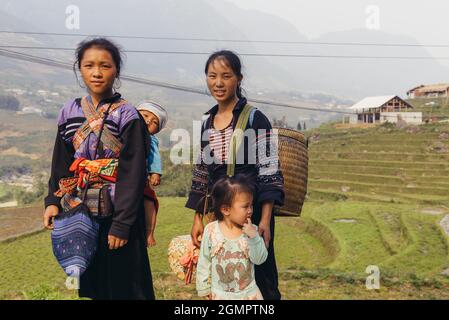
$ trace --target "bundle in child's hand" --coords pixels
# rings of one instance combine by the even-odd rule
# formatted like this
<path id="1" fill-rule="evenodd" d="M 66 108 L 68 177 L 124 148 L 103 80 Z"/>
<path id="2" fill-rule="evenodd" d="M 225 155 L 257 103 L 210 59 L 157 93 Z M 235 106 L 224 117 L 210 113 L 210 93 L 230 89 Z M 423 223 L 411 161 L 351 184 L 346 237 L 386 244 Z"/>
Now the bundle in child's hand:
<path id="1" fill-rule="evenodd" d="M 186 285 L 187 284 L 191 283 L 195 277 L 196 271 L 196 267 L 198 260 L 200 250 L 194 246 L 190 235 L 181 235 L 183 236 L 178 236 L 172 239 L 169 245 L 168 250 L 168 259 L 170 267 L 179 279 L 185 281 Z"/>

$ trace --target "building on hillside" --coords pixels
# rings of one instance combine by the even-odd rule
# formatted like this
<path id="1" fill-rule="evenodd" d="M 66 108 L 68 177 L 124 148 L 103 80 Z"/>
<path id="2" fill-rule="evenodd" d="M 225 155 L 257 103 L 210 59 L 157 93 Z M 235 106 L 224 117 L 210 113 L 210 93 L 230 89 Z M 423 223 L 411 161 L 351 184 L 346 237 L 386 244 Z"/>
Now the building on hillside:
<path id="1" fill-rule="evenodd" d="M 383 96 L 367 97 L 349 108 L 355 113 L 349 116 L 349 124 L 381 124 L 387 122 L 396 123 L 402 120 L 411 124 L 422 124 L 422 112 L 413 112 L 413 106 L 394 94 L 389 96 Z"/>
<path id="2" fill-rule="evenodd" d="M 43 113 L 42 109 L 34 107 L 25 107 L 17 114 L 35 114 L 42 115 Z"/>
<path id="3" fill-rule="evenodd" d="M 449 96 L 449 83 L 441 83 L 439 84 L 425 85 L 421 85 L 407 91 L 407 96 L 409 99 L 420 98 L 447 97 Z"/>

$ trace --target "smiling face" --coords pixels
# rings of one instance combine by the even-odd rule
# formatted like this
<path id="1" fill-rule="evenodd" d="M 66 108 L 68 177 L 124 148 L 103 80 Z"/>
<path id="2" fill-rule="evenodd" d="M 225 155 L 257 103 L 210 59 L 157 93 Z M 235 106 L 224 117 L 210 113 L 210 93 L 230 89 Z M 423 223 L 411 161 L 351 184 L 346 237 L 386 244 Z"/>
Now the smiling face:
<path id="1" fill-rule="evenodd" d="M 237 76 L 225 59 L 221 58 L 217 58 L 210 63 L 208 67 L 207 74 L 207 85 L 209 90 L 211 94 L 215 99 L 219 103 L 226 103 L 236 99 L 238 85 L 242 78 Z"/>
<path id="2" fill-rule="evenodd" d="M 117 74 L 117 69 L 110 53 L 106 50 L 94 47 L 92 47 L 85 51 L 80 64 L 80 72 L 84 82 L 90 94 L 99 97 L 109 96 L 112 92 L 113 85 Z"/>
<path id="3" fill-rule="evenodd" d="M 241 227 L 247 222 L 247 218 L 251 218 L 253 211 L 253 205 L 252 207 L 253 199 L 253 195 L 249 193 L 245 192 L 240 192 L 235 195 L 231 207 L 223 206 L 222 211 L 223 215 L 228 218 L 232 222 L 237 225 Z"/>
<path id="4" fill-rule="evenodd" d="M 150 134 L 156 134 L 159 130 L 159 121 L 158 117 L 151 112 L 146 110 L 139 110 L 139 112 L 142 116 L 147 126 L 147 128 Z"/>

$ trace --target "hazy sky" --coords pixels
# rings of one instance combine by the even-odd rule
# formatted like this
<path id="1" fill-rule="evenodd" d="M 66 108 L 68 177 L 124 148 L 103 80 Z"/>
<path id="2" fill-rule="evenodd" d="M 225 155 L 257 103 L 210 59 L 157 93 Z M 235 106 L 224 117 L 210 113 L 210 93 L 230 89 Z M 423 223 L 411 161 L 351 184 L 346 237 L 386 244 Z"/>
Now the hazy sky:
<path id="1" fill-rule="evenodd" d="M 336 1 L 332 0 L 228 0 L 245 9 L 254 9 L 280 16 L 296 26 L 300 32 L 308 37 L 316 37 L 324 33 L 360 28 L 366 28 L 374 11 L 378 10 L 378 30 L 398 35 L 405 35 L 413 37 L 421 44 L 438 44 L 449 45 L 449 25 L 448 20 L 449 2 L 442 0 L 342 0 Z M 449 57 L 449 48 L 442 49 L 428 48 L 429 52 L 435 56 L 444 56 Z M 448 65 L 448 61 L 441 61 Z"/>
<path id="2" fill-rule="evenodd" d="M 366 21 L 369 15 L 366 11 L 369 6 L 378 6 L 379 12 L 380 30 L 393 33 L 413 35 L 420 40 L 428 40 L 440 43 L 449 43 L 448 36 L 449 26 L 446 22 L 449 9 L 449 2 L 442 0 L 342 0 L 335 1 L 329 0 L 229 0 L 244 9 L 255 9 L 281 16 L 291 22 L 304 34 L 310 37 L 314 37 L 327 32 L 366 27 Z"/>

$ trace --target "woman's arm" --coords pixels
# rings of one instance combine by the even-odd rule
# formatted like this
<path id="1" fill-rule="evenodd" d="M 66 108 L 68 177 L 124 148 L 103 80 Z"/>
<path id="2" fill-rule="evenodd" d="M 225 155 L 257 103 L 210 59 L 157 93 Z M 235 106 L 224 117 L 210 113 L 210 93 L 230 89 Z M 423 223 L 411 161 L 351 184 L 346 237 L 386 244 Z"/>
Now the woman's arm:
<path id="1" fill-rule="evenodd" d="M 73 173 L 68 170 L 74 158 L 74 151 L 73 147 L 64 141 L 59 131 L 58 132 L 55 139 L 52 158 L 51 172 L 48 184 L 48 193 L 44 200 L 45 207 L 52 205 L 57 206 L 61 211 L 62 209 L 60 203 L 61 198 L 54 195 L 54 194 L 59 188 L 59 179 L 73 176 Z"/>
<path id="2" fill-rule="evenodd" d="M 265 245 L 268 249 L 272 234 L 271 236 L 270 226 L 273 209 L 274 203 L 273 201 L 263 201 L 262 206 L 261 219 L 259 223 L 259 229 L 258 227 L 259 234 L 263 237 Z"/>
<path id="3" fill-rule="evenodd" d="M 188 208 L 195 210 L 194 220 L 191 231 L 191 235 L 193 244 L 198 248 L 200 247 L 200 242 L 197 238 L 202 235 L 204 230 L 203 220 L 204 206 L 206 199 L 208 184 L 208 173 L 207 166 L 202 160 L 202 153 L 201 153 L 197 162 L 194 167 L 192 175 L 192 179 L 191 190 L 189 194 L 187 202 L 185 206 Z"/>
<path id="4" fill-rule="evenodd" d="M 147 173 L 146 172 L 146 129 L 142 120 L 138 117 L 131 120 L 122 128 L 121 137 L 123 145 L 120 153 L 119 160 L 115 193 L 115 210 L 111 227 L 108 235 L 124 240 L 128 239 L 130 229 L 135 222 L 140 209 L 143 209 L 143 191 L 145 186 Z"/>
<path id="5" fill-rule="evenodd" d="M 253 128 L 256 132 L 256 140 L 252 144 L 253 150 L 256 154 L 257 181 L 258 189 L 257 202 L 262 203 L 272 202 L 277 205 L 283 205 L 284 201 L 284 180 L 280 168 L 280 164 L 278 154 L 278 148 L 277 137 L 268 119 L 263 113 L 258 110 L 255 113 L 254 117 Z"/>
<path id="6" fill-rule="evenodd" d="M 74 175 L 68 170 L 72 162 L 73 162 L 74 152 L 73 146 L 68 143 L 66 143 L 62 137 L 65 129 L 65 123 L 58 125 L 58 131 L 56 135 L 53 151 L 51 170 L 48 186 L 48 193 L 44 200 L 44 204 L 45 208 L 43 216 L 43 223 L 45 228 L 49 229 L 53 229 L 52 218 L 56 216 L 62 210 L 60 202 L 61 198 L 54 195 L 54 194 L 59 188 L 59 179 Z M 60 113 L 58 123 L 61 122 L 62 109 Z"/>
<path id="7" fill-rule="evenodd" d="M 258 192 L 256 201 L 261 204 L 262 211 L 261 215 L 261 219 L 259 223 L 259 233 L 264 239 L 265 244 L 268 249 L 271 238 L 270 224 L 272 217 L 274 205 L 283 205 L 284 201 L 284 180 L 280 168 L 280 164 L 278 154 L 278 149 L 277 136 L 275 136 L 271 124 L 266 116 L 261 111 L 256 111 L 254 116 L 253 129 L 256 130 L 256 141 L 252 145 L 256 154 L 256 160 Z"/>

